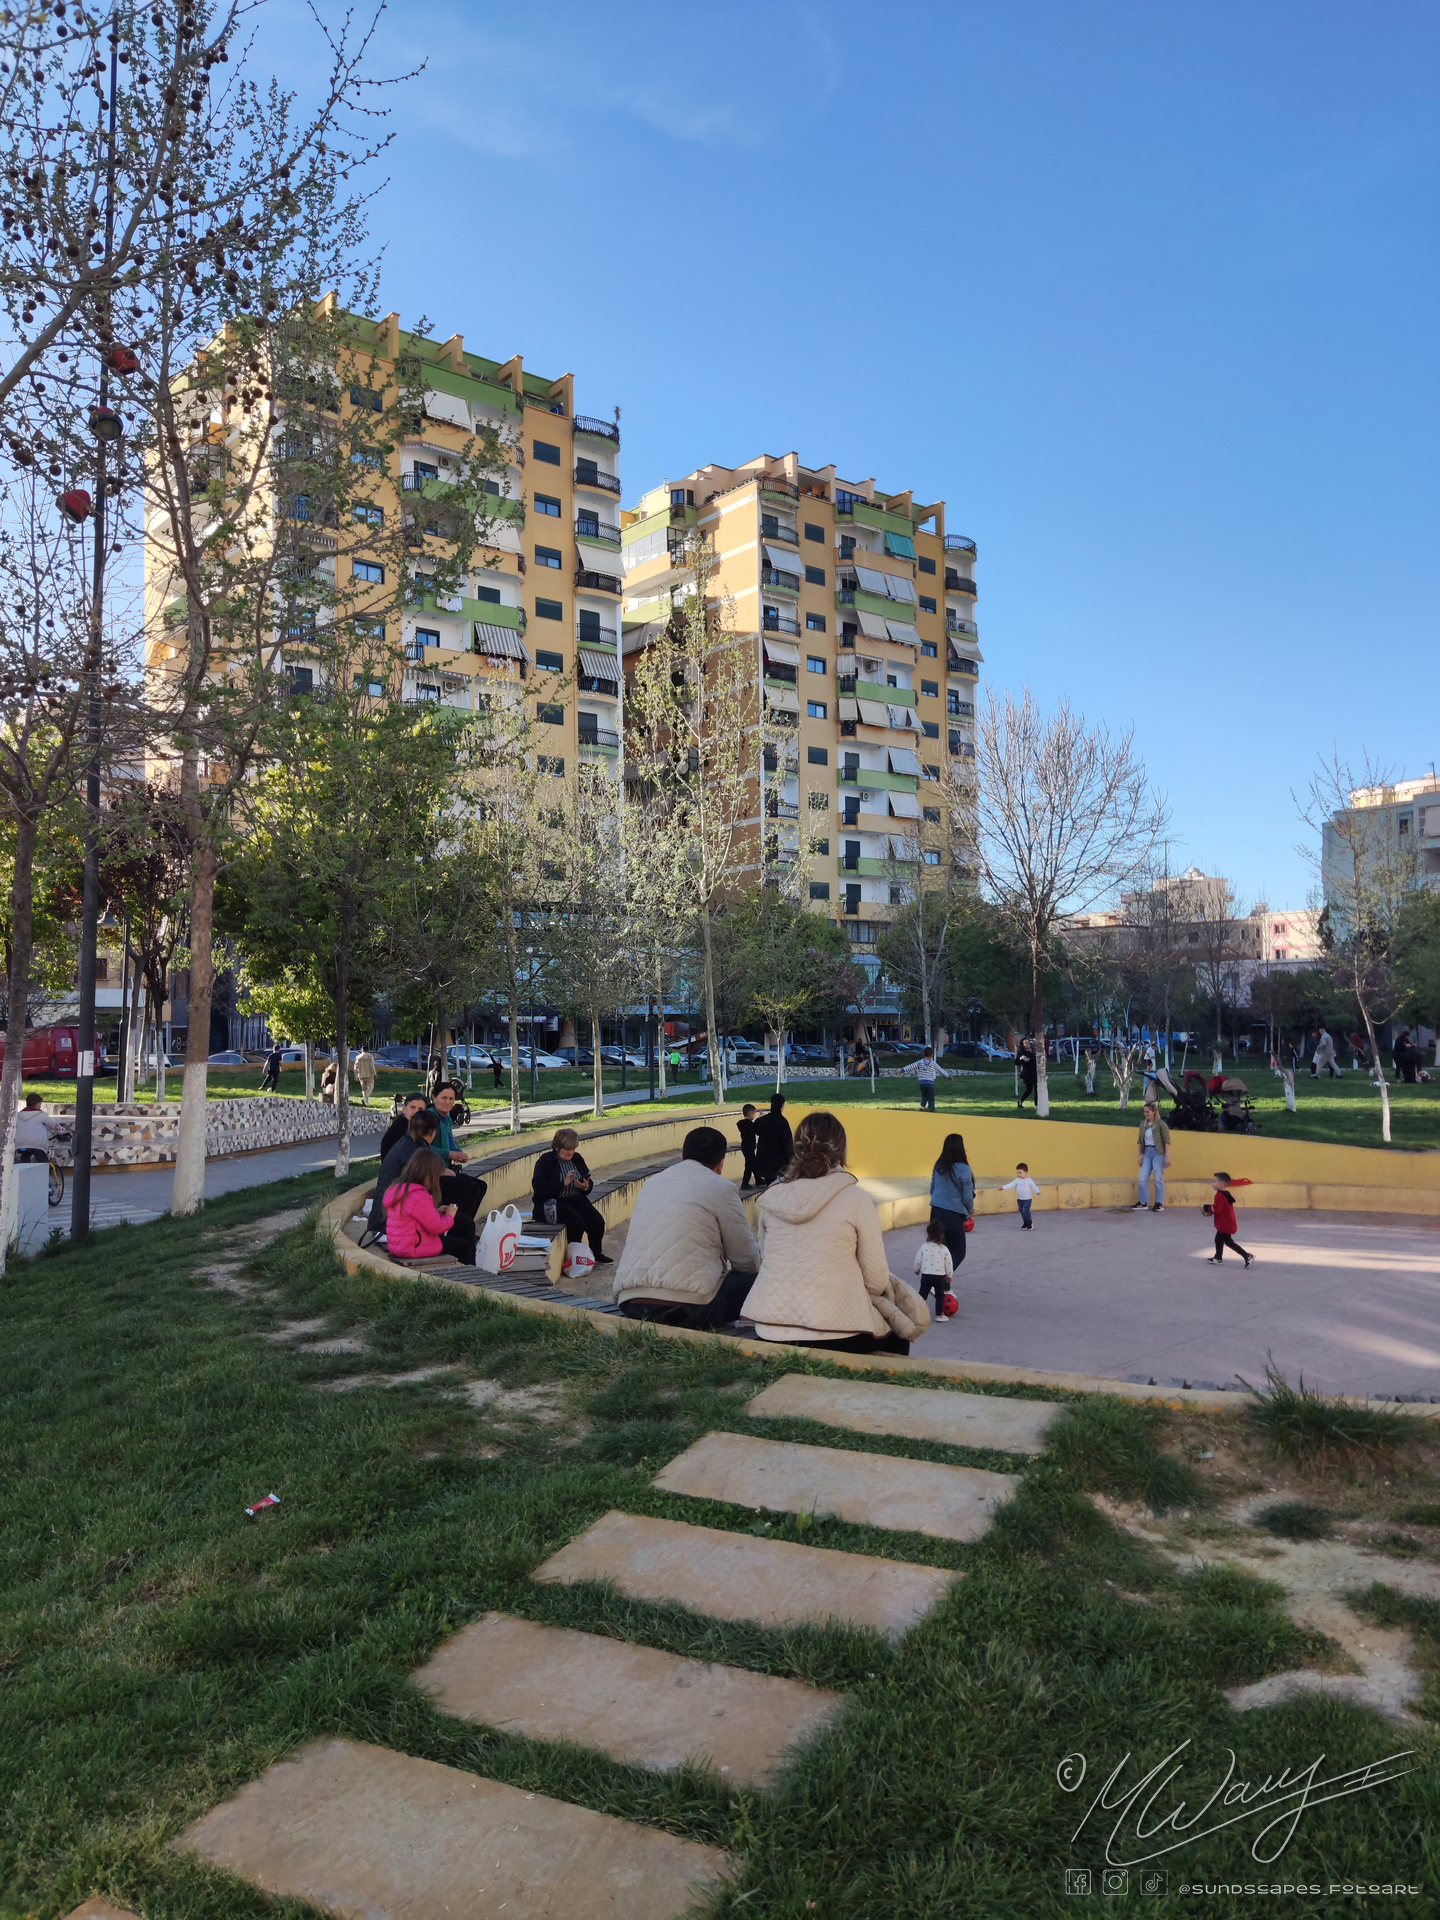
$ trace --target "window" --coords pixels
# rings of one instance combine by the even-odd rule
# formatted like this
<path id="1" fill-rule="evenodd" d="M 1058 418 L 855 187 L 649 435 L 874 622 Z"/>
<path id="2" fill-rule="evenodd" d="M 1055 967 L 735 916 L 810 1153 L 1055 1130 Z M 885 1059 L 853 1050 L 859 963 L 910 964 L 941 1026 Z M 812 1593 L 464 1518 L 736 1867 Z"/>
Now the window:
<path id="1" fill-rule="evenodd" d="M 920 691 L 923 696 L 938 698 L 939 694 L 938 682 L 922 679 L 920 685 Z"/>
<path id="2" fill-rule="evenodd" d="M 535 459 L 543 463 L 556 465 L 560 465 L 560 451 L 559 446 L 537 440 L 533 444 L 533 451 Z"/>
<path id="3" fill-rule="evenodd" d="M 562 561 L 562 556 L 559 550 L 537 545 L 534 550 L 535 563 L 539 566 L 560 570 Z"/>
<path id="4" fill-rule="evenodd" d="M 806 626 L 808 631 L 822 632 L 826 631 L 826 615 L 811 612 L 806 615 Z"/>
<path id="5" fill-rule="evenodd" d="M 923 555 L 918 557 L 917 563 L 920 572 L 931 575 L 936 574 L 936 564 L 934 559 Z"/>
<path id="6" fill-rule="evenodd" d="M 841 560 L 853 558 L 855 550 L 855 541 L 853 536 L 841 535 L 839 544 Z"/>
<path id="7" fill-rule="evenodd" d="M 828 671 L 828 664 L 825 659 L 817 656 L 809 655 L 807 659 L 807 669 L 810 673 L 825 675 Z"/>
<path id="8" fill-rule="evenodd" d="M 921 640 L 920 649 L 922 657 L 931 658 L 938 658 L 937 645 L 933 642 Z"/>
<path id="9" fill-rule="evenodd" d="M 355 449 L 351 455 L 351 464 L 377 471 L 383 471 L 383 456 L 373 449 Z M 288 457 L 299 457 L 297 450 Z"/>
<path id="10" fill-rule="evenodd" d="M 369 410 L 378 411 L 382 410 L 383 400 L 380 392 L 356 385 L 350 388 L 350 402 L 353 407 Z"/>
<path id="11" fill-rule="evenodd" d="M 564 777 L 565 763 L 563 757 L 540 754 L 537 758 L 537 768 L 540 773 L 560 777 Z"/>
<path id="12" fill-rule="evenodd" d="M 821 837 L 814 842 L 814 850 L 817 855 L 828 857 L 830 850 L 828 837 Z"/>
<path id="13" fill-rule="evenodd" d="M 301 666 L 291 666 L 288 670 L 293 695 L 310 695 L 314 689 L 314 678 L 313 669 Z"/>
<path id="14" fill-rule="evenodd" d="M 416 482 L 432 481 L 438 479 L 438 469 L 435 465 L 423 463 L 416 461 L 413 466 L 413 475 Z"/>
<path id="15" fill-rule="evenodd" d="M 562 620 L 564 611 L 562 603 L 554 600 L 537 598 L 535 605 L 536 617 L 554 620 Z"/>
<path id="16" fill-rule="evenodd" d="M 938 739 L 939 735 L 938 723 L 922 720 L 921 725 L 923 736 L 932 739 Z"/>
<path id="17" fill-rule="evenodd" d="M 925 779 L 938 782 L 940 775 L 939 765 L 931 763 L 923 763 L 922 772 Z"/>
<path id="18" fill-rule="evenodd" d="M 919 609 L 924 612 L 934 614 L 937 610 L 935 598 L 921 595 L 918 601 Z"/>
<path id="19" fill-rule="evenodd" d="M 808 717 L 823 720 L 828 717 L 827 703 L 820 701 L 808 701 L 807 706 Z"/>
<path id="20" fill-rule="evenodd" d="M 537 649 L 535 657 L 537 666 L 544 671 L 559 673 L 564 671 L 564 656 L 556 652 Z"/>
<path id="21" fill-rule="evenodd" d="M 823 542 L 825 538 L 825 532 L 823 527 L 812 523 L 805 523 L 804 528 L 805 538 L 810 541 Z"/>
<path id="22" fill-rule="evenodd" d="M 542 494 L 537 492 L 533 497 L 534 510 L 539 514 L 559 518 L 561 511 L 561 504 L 558 498 Z"/>
<path id="23" fill-rule="evenodd" d="M 383 566 L 367 561 L 352 561 L 352 575 L 354 579 L 377 584 L 383 584 L 385 577 Z"/>
<path id="24" fill-rule="evenodd" d="M 1412 816 L 1399 816 L 1397 822 L 1399 835 L 1404 836 L 1410 833 L 1412 825 Z"/>
<path id="25" fill-rule="evenodd" d="M 828 764 L 828 748 L 813 746 L 807 747 L 807 764 L 824 766 Z"/>
<path id="26" fill-rule="evenodd" d="M 889 905 L 904 905 L 904 892 L 902 886 L 893 883 L 889 887 Z"/>
<path id="27" fill-rule="evenodd" d="M 867 504 L 865 496 L 854 493 L 842 488 L 837 487 L 835 496 L 837 512 L 850 514 L 856 501 Z"/>
<path id="28" fill-rule="evenodd" d="M 926 807 L 922 809 L 923 819 L 930 824 L 939 824 L 941 820 L 941 814 L 939 808 Z"/>
<path id="29" fill-rule="evenodd" d="M 809 898 L 814 901 L 828 901 L 830 897 L 830 886 L 828 882 L 812 882 L 809 886 Z"/>
<path id="30" fill-rule="evenodd" d="M 354 522 L 379 527 L 383 525 L 383 508 L 371 503 L 359 503 L 352 508 L 352 518 Z"/>
<path id="31" fill-rule="evenodd" d="M 805 579 L 807 583 L 823 586 L 825 585 L 826 577 L 824 569 L 820 567 L 807 564 L 805 568 Z"/>
<path id="32" fill-rule="evenodd" d="M 353 678 L 353 686 L 355 690 L 363 690 L 369 697 L 381 697 L 384 692 L 383 682 L 373 678 L 369 678 L 364 674 L 356 673 Z"/>
<path id="33" fill-rule="evenodd" d="M 693 491 L 680 487 L 671 487 L 671 506 L 679 506 L 694 505 Z"/>
<path id="34" fill-rule="evenodd" d="M 542 702 L 537 705 L 537 719 L 543 723 L 553 725 L 564 725 L 564 710 L 562 705 Z"/>
<path id="35" fill-rule="evenodd" d="M 941 856 L 939 850 L 927 849 L 924 852 L 924 864 L 931 866 L 939 866 L 941 862 Z"/>
<path id="36" fill-rule="evenodd" d="M 479 601 L 491 604 L 501 604 L 501 597 L 499 589 L 485 586 L 477 585 L 473 596 Z"/>
<path id="37" fill-rule="evenodd" d="M 357 618 L 352 623 L 352 630 L 358 638 L 369 638 L 383 641 L 385 634 L 385 623 L 382 619 L 366 618 Z"/>
<path id="38" fill-rule="evenodd" d="M 414 640 L 416 645 L 421 648 L 428 646 L 440 647 L 441 641 L 441 636 L 438 630 L 421 629 L 417 628 L 414 634 Z"/>

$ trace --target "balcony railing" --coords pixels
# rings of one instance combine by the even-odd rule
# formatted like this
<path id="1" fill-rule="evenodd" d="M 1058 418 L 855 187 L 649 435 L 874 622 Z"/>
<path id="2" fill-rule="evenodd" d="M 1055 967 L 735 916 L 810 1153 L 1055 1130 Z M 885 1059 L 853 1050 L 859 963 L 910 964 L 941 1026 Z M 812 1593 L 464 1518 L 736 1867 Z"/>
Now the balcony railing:
<path id="1" fill-rule="evenodd" d="M 604 437 L 619 446 L 620 440 L 618 424 L 589 416 L 575 415 L 573 424 L 575 430 Z"/>
<path id="2" fill-rule="evenodd" d="M 947 703 L 947 716 L 954 718 L 974 719 L 975 707 L 972 703 L 952 698 Z"/>
<path id="3" fill-rule="evenodd" d="M 800 810 L 797 803 L 786 801 L 773 796 L 767 798 L 765 811 L 768 817 L 793 820 L 798 819 Z"/>
<path id="4" fill-rule="evenodd" d="M 619 496 L 622 491 L 622 484 L 617 476 L 597 471 L 584 471 L 577 465 L 574 475 L 574 485 L 604 490 Z"/>
<path id="5" fill-rule="evenodd" d="M 767 660 L 765 667 L 765 678 L 794 686 L 798 684 L 798 670 L 794 665 Z"/>
<path id="6" fill-rule="evenodd" d="M 621 738 L 616 730 L 598 728 L 591 730 L 580 730 L 578 734 L 578 745 L 582 748 L 591 747 L 604 750 L 618 750 Z"/>
<path id="7" fill-rule="evenodd" d="M 763 632 L 768 633 L 775 633 L 793 636 L 798 636 L 801 630 L 796 620 L 782 617 L 778 618 L 767 617 L 764 621 Z"/>
<path id="8" fill-rule="evenodd" d="M 577 536 L 619 547 L 621 543 L 620 529 L 582 516 L 576 517 L 575 530 Z"/>
<path id="9" fill-rule="evenodd" d="M 523 393 L 521 397 L 524 405 L 563 418 L 565 411 L 563 400 L 553 397 Z"/>
<path id="10" fill-rule="evenodd" d="M 800 494 L 798 484 L 774 478 L 766 477 L 759 481 L 759 491 L 798 501 Z"/>
<path id="11" fill-rule="evenodd" d="M 575 586 L 580 589 L 597 590 L 619 596 L 623 590 L 622 580 L 614 576 L 586 569 L 582 569 L 576 573 Z"/>
<path id="12" fill-rule="evenodd" d="M 978 626 L 975 622 L 947 612 L 946 621 L 946 632 L 964 634 L 978 638 Z"/>
<path id="13" fill-rule="evenodd" d="M 976 678 L 979 674 L 979 666 L 975 661 L 950 652 L 947 661 L 947 670 Z"/>
<path id="14" fill-rule="evenodd" d="M 949 750 L 951 755 L 962 759 L 974 759 L 976 750 L 973 742 L 961 740 L 957 737 L 952 735 L 949 742 Z"/>
<path id="15" fill-rule="evenodd" d="M 450 473 L 417 473 L 413 471 L 402 474 L 402 491 L 422 491 L 426 483 L 442 483 L 448 485 L 454 484 L 454 476 Z"/>
<path id="16" fill-rule="evenodd" d="M 974 540 L 966 536 L 947 534 L 944 538 L 944 551 L 956 551 L 975 555 L 977 551 L 976 544 Z"/>
<path id="17" fill-rule="evenodd" d="M 617 636 L 614 630 L 602 627 L 582 628 L 577 633 L 578 645 L 583 648 L 602 649 L 607 647 L 614 648 L 617 644 Z"/>
<path id="18" fill-rule="evenodd" d="M 948 568 L 945 575 L 945 591 L 975 597 L 978 592 L 974 580 Z"/>
<path id="19" fill-rule="evenodd" d="M 798 534 L 793 530 L 781 528 L 775 525 L 765 524 L 762 519 L 762 539 L 798 547 L 799 543 Z"/>
<path id="20" fill-rule="evenodd" d="M 768 567 L 762 570 L 761 580 L 762 585 L 790 592 L 799 592 L 801 581 L 798 575 Z"/>

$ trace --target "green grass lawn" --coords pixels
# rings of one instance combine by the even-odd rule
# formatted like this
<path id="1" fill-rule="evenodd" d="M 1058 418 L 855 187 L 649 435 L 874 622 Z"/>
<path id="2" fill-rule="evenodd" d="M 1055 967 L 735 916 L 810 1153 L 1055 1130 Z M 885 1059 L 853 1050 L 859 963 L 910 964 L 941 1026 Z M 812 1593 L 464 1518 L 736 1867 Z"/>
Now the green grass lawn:
<path id="1" fill-rule="evenodd" d="M 1380 1147 L 1380 1097 L 1365 1075 L 1348 1073 L 1340 1080 L 1311 1080 L 1305 1069 L 1297 1081 L 1297 1113 L 1286 1112 L 1282 1085 L 1268 1067 L 1246 1060 L 1226 1068 L 1246 1080 L 1264 1136 Z M 1052 1071 L 1049 1082 L 1052 1118 L 1137 1128 L 1141 1117 L 1141 1077 L 1136 1076 L 1128 1109 L 1120 1110 L 1107 1072 L 1098 1072 L 1096 1093 L 1087 1096 L 1071 1070 Z M 966 1116 L 1017 1117 L 1013 1068 L 937 1082 L 937 1112 Z M 919 1108 L 918 1084 L 912 1078 L 878 1079 L 873 1096 L 868 1079 L 787 1082 L 786 1095 L 797 1102 Z M 1424 1086 L 1391 1085 L 1392 1145 L 1398 1149 L 1440 1149 L 1440 1081 Z M 734 1097 L 765 1105 L 767 1090 L 736 1088 Z M 707 1103 L 711 1096 L 708 1087 L 672 1096 L 677 1100 Z M 1162 1098 L 1162 1116 L 1171 1104 Z"/>
<path id="2" fill-rule="evenodd" d="M 1325 1754 L 1338 1769 L 1414 1747 L 1419 1770 L 1383 1790 L 1314 1807 L 1270 1878 L 1406 1880 L 1425 1889 L 1404 1911 L 1434 1913 L 1440 1848 L 1435 1726 L 1398 1730 L 1352 1705 L 1313 1698 L 1236 1717 L 1220 1689 L 1293 1665 L 1317 1650 L 1262 1584 L 1217 1567 L 1187 1577 L 1109 1524 L 1086 1496 L 1093 1489 L 1158 1505 L 1202 1500 L 1192 1469 L 1157 1445 L 1156 1415 L 1104 1398 L 1075 1399 L 1038 1463 L 744 1418 L 744 1401 L 775 1369 L 722 1346 L 664 1342 L 637 1329 L 618 1338 L 434 1287 L 347 1276 L 302 1226 L 257 1255 L 255 1291 L 243 1298 L 208 1285 L 197 1269 L 233 1250 L 248 1221 L 334 1191 L 312 1176 L 214 1201 L 198 1219 L 107 1231 L 86 1248 L 14 1266 L 0 1287 L 0 1460 L 0 1917 L 52 1920 L 96 1889 L 156 1920 L 231 1920 L 300 1914 L 167 1849 L 185 1825 L 302 1741 L 337 1732 L 734 1849 L 738 1879 L 714 1909 L 731 1920 L 1023 1920 L 1078 1911 L 1062 1890 L 1065 1866 L 1102 1864 L 1102 1836 L 1069 1841 L 1084 1809 L 1056 1783 L 1062 1758 L 1084 1752 L 1096 1788 L 1126 1753 L 1144 1770 L 1188 1738 L 1196 1757 L 1181 1789 L 1193 1807 L 1221 1776 L 1229 1748 L 1252 1780 Z M 700 1434 L 717 1428 L 1019 1470 L 1026 1478 L 987 1540 L 969 1547 L 828 1521 L 774 1521 L 783 1537 L 954 1568 L 966 1576 L 899 1648 L 854 1629 L 773 1631 L 625 1600 L 606 1588 L 532 1586 L 530 1569 L 612 1506 L 743 1531 L 765 1527 L 746 1511 L 656 1493 L 652 1475 Z M 736 1791 L 703 1770 L 658 1774 L 444 1717 L 407 1679 L 442 1638 L 492 1607 L 843 1690 L 846 1712 L 794 1762 L 773 1794 Z M 1144 1912 L 1251 1915 L 1253 1897 L 1180 1898 L 1180 1882 L 1261 1879 L 1244 1828 L 1188 1844 L 1167 1860 L 1173 1893 Z M 323 1356 L 259 1338 L 289 1320 L 321 1320 L 364 1341 L 364 1351 Z M 473 1406 L 462 1387 L 475 1379 L 530 1391 L 529 1404 Z M 407 1374 L 426 1366 L 449 1370 L 404 1384 L 324 1391 L 343 1379 Z M 281 1508 L 252 1523 L 242 1508 L 273 1489 Z M 1339 1905 L 1272 1901 L 1265 1912 L 1339 1912 Z"/>

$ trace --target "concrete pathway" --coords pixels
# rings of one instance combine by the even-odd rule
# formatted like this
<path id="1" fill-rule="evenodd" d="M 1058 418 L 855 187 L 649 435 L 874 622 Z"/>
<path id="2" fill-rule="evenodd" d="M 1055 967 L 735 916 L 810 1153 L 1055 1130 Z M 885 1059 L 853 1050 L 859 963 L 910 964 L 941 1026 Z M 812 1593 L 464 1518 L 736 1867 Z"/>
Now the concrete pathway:
<path id="1" fill-rule="evenodd" d="M 1221 1267 L 1207 1265 L 1214 1233 L 1197 1208 L 1142 1214 L 1107 1210 L 1036 1212 L 1030 1233 L 1011 1215 L 982 1216 L 967 1240 L 967 1256 L 957 1275 L 958 1316 L 931 1327 L 913 1347 L 915 1356 L 1075 1371 L 1124 1380 L 1223 1387 L 1238 1377 L 1262 1385 L 1268 1352 L 1281 1372 L 1327 1393 L 1440 1399 L 1440 1222 L 1400 1216 L 1246 1209 L 1241 1203 L 1238 1240 L 1257 1257 L 1248 1270 L 1230 1253 Z M 897 1228 L 885 1236 L 890 1269 L 909 1280 L 924 1228 Z"/>

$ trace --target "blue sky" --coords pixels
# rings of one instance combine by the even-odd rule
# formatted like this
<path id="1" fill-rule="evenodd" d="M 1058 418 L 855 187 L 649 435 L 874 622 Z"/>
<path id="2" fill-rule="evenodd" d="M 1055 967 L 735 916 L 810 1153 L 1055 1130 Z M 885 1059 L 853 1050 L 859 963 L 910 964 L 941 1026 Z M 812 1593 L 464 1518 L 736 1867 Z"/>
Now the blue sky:
<path id="1" fill-rule="evenodd" d="M 536 372 L 574 372 L 581 411 L 621 409 L 626 497 L 697 464 L 785 452 L 948 503 L 948 526 L 979 541 L 980 631 L 989 674 L 1136 732 L 1175 818 L 1172 862 L 1230 873 L 1244 895 L 1299 905 L 1311 885 L 1291 794 L 1334 740 L 1414 776 L 1440 755 L 1436 709 L 1437 169 L 1440 14 L 1433 5 L 1292 3 L 839 5 L 733 0 L 725 7 L 391 3 L 379 36 L 383 63 L 429 67 L 396 95 L 389 186 L 377 206 L 386 302 L 498 358 L 520 350 Z M 266 41 L 304 79 L 297 38 Z"/>

